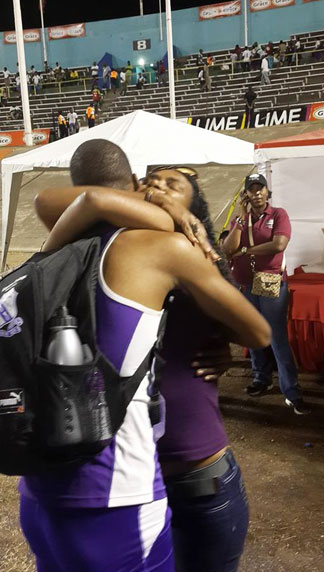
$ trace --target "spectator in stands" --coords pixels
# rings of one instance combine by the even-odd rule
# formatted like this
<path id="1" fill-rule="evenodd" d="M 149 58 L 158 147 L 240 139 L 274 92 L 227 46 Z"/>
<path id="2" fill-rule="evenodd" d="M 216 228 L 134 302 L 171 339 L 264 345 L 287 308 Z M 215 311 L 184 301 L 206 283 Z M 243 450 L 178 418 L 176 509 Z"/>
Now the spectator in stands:
<path id="1" fill-rule="evenodd" d="M 19 120 L 23 118 L 23 113 L 21 107 L 17 106 L 11 106 L 9 109 L 9 118 L 15 120 Z"/>
<path id="2" fill-rule="evenodd" d="M 210 92 L 211 90 L 211 80 L 209 72 L 208 66 L 206 63 L 203 68 L 203 72 L 205 80 L 205 90 L 206 92 Z"/>
<path id="3" fill-rule="evenodd" d="M 3 106 L 6 106 L 8 101 L 8 89 L 5 85 L 2 89 L 2 91 L 1 102 Z"/>
<path id="4" fill-rule="evenodd" d="M 259 47 L 255 46 L 251 48 L 251 57 L 250 61 L 251 65 L 251 70 L 255 70 L 260 69 L 261 59 L 258 52 L 258 48 Z"/>
<path id="5" fill-rule="evenodd" d="M 214 61 L 212 56 L 211 55 L 210 53 L 207 57 L 207 65 L 210 66 L 214 64 Z"/>
<path id="6" fill-rule="evenodd" d="M 63 80 L 63 71 L 61 67 L 57 67 L 59 68 L 54 68 L 55 78 L 56 81 L 59 87 L 59 89 Z"/>
<path id="7" fill-rule="evenodd" d="M 73 69 L 75 70 L 71 70 L 70 75 L 70 80 L 72 80 L 75 86 L 76 85 L 78 84 L 79 77 L 79 74 L 77 70 Z"/>
<path id="8" fill-rule="evenodd" d="M 60 64 L 59 66 L 59 62 L 56 62 L 54 67 L 53 69 L 54 73 L 55 73 L 61 69 Z"/>
<path id="9" fill-rule="evenodd" d="M 105 94 L 111 87 L 111 71 L 112 71 L 109 65 L 105 63 L 103 63 L 102 72 L 103 83 L 102 86 L 104 93 Z"/>
<path id="10" fill-rule="evenodd" d="M 36 70 L 35 69 L 34 65 L 31 65 L 30 68 L 29 72 L 28 72 L 31 77 L 33 76 Z"/>
<path id="11" fill-rule="evenodd" d="M 257 96 L 255 92 L 253 90 L 251 86 L 249 86 L 244 96 L 245 103 L 246 119 L 246 123 L 247 127 L 254 127 L 254 111 L 255 101 Z"/>
<path id="12" fill-rule="evenodd" d="M 94 87 L 92 91 L 92 97 L 93 105 L 95 110 L 95 114 L 98 115 L 98 112 L 101 111 L 100 105 L 101 101 L 101 93 L 98 87 Z"/>
<path id="13" fill-rule="evenodd" d="M 0 87 L 0 106 L 2 107 L 4 106 L 3 99 L 3 91 L 4 89 L 1 85 Z"/>
<path id="14" fill-rule="evenodd" d="M 127 86 L 131 84 L 132 82 L 132 74 L 133 68 L 130 61 L 128 60 L 127 64 L 125 70 L 126 68 L 126 82 Z"/>
<path id="15" fill-rule="evenodd" d="M 4 83 L 7 88 L 10 88 L 10 71 L 6 68 L 8 67 L 4 67 L 3 72 L 4 79 Z"/>
<path id="16" fill-rule="evenodd" d="M 36 96 L 40 90 L 41 86 L 41 77 L 37 71 L 36 71 L 33 76 L 32 79 L 34 88 L 34 92 Z"/>
<path id="17" fill-rule="evenodd" d="M 14 88 L 20 98 L 21 96 L 21 85 L 19 73 L 17 73 L 15 77 L 15 79 Z"/>
<path id="18" fill-rule="evenodd" d="M 204 60 L 205 62 L 204 58 L 203 51 L 204 50 L 200 49 L 198 54 L 197 56 L 196 65 L 199 66 L 203 66 L 204 64 Z"/>
<path id="19" fill-rule="evenodd" d="M 234 50 L 233 50 L 237 55 L 237 59 L 240 60 L 241 60 L 242 55 L 242 51 L 241 47 L 237 44 L 236 43 Z"/>
<path id="20" fill-rule="evenodd" d="M 268 60 L 269 56 L 264 56 L 261 63 L 261 85 L 270 84 L 271 82 L 270 83 L 269 72 L 270 74 Z"/>
<path id="21" fill-rule="evenodd" d="M 44 72 L 45 74 L 49 73 L 50 69 L 50 67 L 46 59 L 44 62 Z"/>
<path id="22" fill-rule="evenodd" d="M 118 82 L 118 74 L 117 70 L 113 68 L 110 75 L 111 81 L 111 85 L 112 91 L 115 95 L 116 93 Z"/>
<path id="23" fill-rule="evenodd" d="M 145 76 L 141 73 L 140 74 L 139 72 L 137 81 L 136 86 L 137 89 L 143 89 L 146 82 Z"/>
<path id="24" fill-rule="evenodd" d="M 302 61 L 302 55 L 301 55 L 304 50 L 304 47 L 299 37 L 298 37 L 295 44 L 295 53 L 297 54 L 296 61 L 296 65 L 299 65 Z"/>
<path id="25" fill-rule="evenodd" d="M 287 43 L 286 58 L 287 65 L 291 66 L 294 62 L 295 58 L 295 43 L 291 38 Z"/>
<path id="26" fill-rule="evenodd" d="M 165 66 L 163 60 L 160 60 L 158 63 L 158 83 L 159 87 L 167 85 L 166 84 L 166 71 Z"/>
<path id="27" fill-rule="evenodd" d="M 206 84 L 203 67 L 199 68 L 197 77 L 200 85 L 200 90 L 204 92 Z"/>
<path id="28" fill-rule="evenodd" d="M 269 41 L 265 48 L 265 50 L 268 56 L 269 55 L 273 55 L 274 51 L 274 46 L 272 41 Z"/>
<path id="29" fill-rule="evenodd" d="M 238 56 L 236 52 L 234 51 L 232 52 L 231 52 L 230 56 L 232 64 L 232 67 L 233 73 L 236 73 L 241 71 L 241 65 L 238 60 Z"/>
<path id="30" fill-rule="evenodd" d="M 95 114 L 95 109 L 91 102 L 86 111 L 86 115 L 88 123 L 88 127 L 91 128 L 95 126 L 95 119 L 96 115 Z"/>
<path id="31" fill-rule="evenodd" d="M 251 51 L 248 46 L 245 46 L 244 50 L 242 54 L 242 67 L 243 71 L 250 71 L 251 67 Z"/>
<path id="32" fill-rule="evenodd" d="M 318 62 L 323 60 L 324 41 L 319 39 L 318 39 L 315 44 L 314 49 L 315 47 L 315 51 L 313 53 L 312 51 L 312 56 L 314 59 L 314 60 Z"/>
<path id="33" fill-rule="evenodd" d="M 59 129 L 59 139 L 64 138 L 68 136 L 68 131 L 67 122 L 62 112 L 62 110 L 60 110 L 59 109 L 57 118 Z"/>
<path id="34" fill-rule="evenodd" d="M 78 120 L 78 116 L 76 112 L 75 112 L 73 108 L 72 107 L 70 111 L 67 115 L 68 129 L 69 135 L 72 135 L 76 133 L 77 132 Z"/>
<path id="35" fill-rule="evenodd" d="M 96 85 L 98 81 L 99 67 L 96 61 L 94 61 L 93 64 L 90 69 L 90 72 L 92 80 L 92 88 Z"/>
<path id="36" fill-rule="evenodd" d="M 283 40 L 280 40 L 278 47 L 278 55 L 279 65 L 282 66 L 286 63 L 286 59 L 287 45 Z"/>
<path id="37" fill-rule="evenodd" d="M 125 68 L 122 68 L 120 72 L 120 95 L 126 95 L 127 89 L 126 72 Z"/>

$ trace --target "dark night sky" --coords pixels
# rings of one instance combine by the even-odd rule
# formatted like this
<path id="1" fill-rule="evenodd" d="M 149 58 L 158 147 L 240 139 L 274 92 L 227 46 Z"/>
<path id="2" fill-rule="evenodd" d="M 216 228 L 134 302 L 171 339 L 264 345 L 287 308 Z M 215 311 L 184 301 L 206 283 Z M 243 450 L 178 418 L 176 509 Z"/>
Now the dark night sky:
<path id="1" fill-rule="evenodd" d="M 139 0 L 99 0 L 90 3 L 80 0 L 47 0 L 44 13 L 45 27 L 50 26 L 91 21 L 95 21 L 139 15 Z M 23 24 L 24 29 L 40 27 L 39 4 L 39 0 L 20 0 L 21 4 Z M 10 31 L 14 29 L 13 5 L 12 0 L 1 0 L 1 8 L 0 31 Z M 180 9 L 189 8 L 197 6 L 218 3 L 224 0 L 171 0 L 172 9 Z M 144 14 L 156 13 L 159 9 L 159 0 L 143 0 L 144 10 Z M 165 11 L 165 2 L 162 0 L 162 10 Z"/>

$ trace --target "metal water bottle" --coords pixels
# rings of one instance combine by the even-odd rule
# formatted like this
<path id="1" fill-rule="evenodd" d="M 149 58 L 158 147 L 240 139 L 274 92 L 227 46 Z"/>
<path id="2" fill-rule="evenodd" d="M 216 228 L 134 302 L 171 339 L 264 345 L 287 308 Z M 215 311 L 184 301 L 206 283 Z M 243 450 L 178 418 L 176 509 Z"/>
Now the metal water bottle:
<path id="1" fill-rule="evenodd" d="M 68 310 L 65 306 L 61 306 L 57 311 L 49 323 L 50 337 L 47 348 L 46 357 L 50 362 L 62 365 L 81 365 L 84 361 L 84 356 L 82 344 L 77 331 L 77 319 L 73 316 L 69 315 Z"/>
<path id="2" fill-rule="evenodd" d="M 52 447 L 59 447 L 79 444 L 82 440 L 82 432 L 77 403 L 75 401 L 75 393 L 72 389 L 71 384 L 71 379 L 63 372 L 57 372 L 53 387 L 54 395 L 46 429 L 48 445 Z M 84 353 L 82 343 L 77 332 L 77 319 L 73 316 L 69 315 L 67 307 L 63 306 L 57 310 L 55 314 L 49 322 L 49 328 L 50 334 L 48 344 L 46 350 L 46 358 L 52 363 L 64 366 L 76 366 L 84 363 Z"/>

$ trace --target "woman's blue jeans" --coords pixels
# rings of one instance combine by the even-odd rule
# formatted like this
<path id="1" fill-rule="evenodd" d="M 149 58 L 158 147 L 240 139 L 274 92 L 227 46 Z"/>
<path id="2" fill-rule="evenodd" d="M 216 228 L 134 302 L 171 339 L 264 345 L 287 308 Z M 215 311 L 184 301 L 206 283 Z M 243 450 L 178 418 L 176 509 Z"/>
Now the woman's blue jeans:
<path id="1" fill-rule="evenodd" d="M 283 282 L 281 288 L 279 298 L 269 298 L 251 294 L 251 287 L 246 287 L 244 294 L 269 323 L 272 329 L 272 337 L 271 346 L 277 363 L 280 389 L 287 399 L 293 402 L 301 397 L 301 390 L 298 381 L 298 373 L 289 343 L 287 331 L 287 315 L 289 299 L 288 285 L 287 282 Z M 254 383 L 265 383 L 269 385 L 272 383 L 272 363 L 267 353 L 263 349 L 255 350 L 250 349 L 251 360 L 254 377 Z"/>
<path id="2" fill-rule="evenodd" d="M 219 490 L 216 494 L 198 497 L 181 499 L 169 499 L 169 505 L 172 510 L 172 533 L 176 566 L 176 572 L 237 572 L 240 558 L 243 551 L 244 543 L 248 528 L 249 517 L 248 504 L 240 469 L 236 463 L 233 455 L 229 450 L 226 455 L 230 465 L 229 469 L 223 476 L 218 478 Z"/>

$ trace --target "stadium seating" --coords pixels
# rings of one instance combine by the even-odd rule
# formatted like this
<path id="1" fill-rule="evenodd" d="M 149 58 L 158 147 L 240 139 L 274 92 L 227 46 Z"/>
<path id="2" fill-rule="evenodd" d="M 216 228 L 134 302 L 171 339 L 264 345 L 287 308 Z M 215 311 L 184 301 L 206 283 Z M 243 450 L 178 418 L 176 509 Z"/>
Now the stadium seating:
<path id="1" fill-rule="evenodd" d="M 196 63 L 197 54 L 188 55 L 175 61 L 175 84 L 176 112 L 178 118 L 241 113 L 245 108 L 244 93 L 250 85 L 257 94 L 256 107 L 258 111 L 284 107 L 291 105 L 311 103 L 324 100 L 324 52 L 322 61 L 316 61 L 311 54 L 317 39 L 324 39 L 324 31 L 298 34 L 305 48 L 298 65 L 278 67 L 271 69 L 271 85 L 260 86 L 260 70 L 233 72 L 230 57 L 230 50 L 208 52 L 214 57 L 215 65 L 209 67 L 212 84 L 212 91 L 202 93 L 199 86 Z M 39 94 L 30 96 L 30 105 L 34 128 L 54 127 L 58 108 L 67 113 L 72 106 L 80 117 L 84 119 L 86 108 L 91 100 L 91 81 L 88 68 L 78 68 L 80 80 L 76 82 L 62 82 L 61 85 L 45 83 Z M 150 83 L 140 90 L 134 85 L 128 86 L 126 95 L 112 94 L 106 97 L 99 120 L 103 122 L 133 111 L 140 109 L 168 116 L 170 107 L 168 85 L 159 87 L 157 83 Z M 22 120 L 8 119 L 9 106 L 22 105 L 16 92 L 12 91 L 7 107 L 0 107 L 0 131 L 12 129 L 21 129 L 23 125 Z M 0 72 L 0 86 L 3 86 L 3 74 Z"/>

